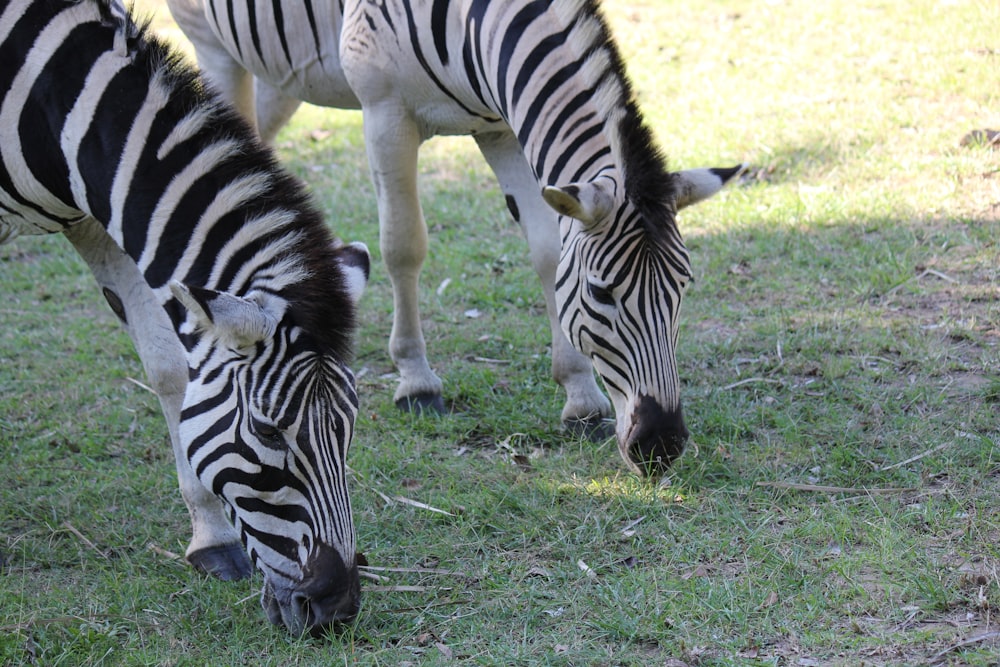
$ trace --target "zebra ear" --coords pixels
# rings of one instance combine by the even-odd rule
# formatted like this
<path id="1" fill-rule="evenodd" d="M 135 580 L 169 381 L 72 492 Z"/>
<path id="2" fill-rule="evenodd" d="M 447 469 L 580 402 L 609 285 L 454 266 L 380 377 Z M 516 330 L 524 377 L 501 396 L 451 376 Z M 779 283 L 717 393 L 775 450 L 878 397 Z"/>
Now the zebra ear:
<path id="1" fill-rule="evenodd" d="M 257 343 L 273 336 L 277 325 L 278 318 L 266 309 L 267 303 L 260 303 L 261 299 L 245 298 L 214 290 L 185 285 L 177 281 L 171 281 L 169 285 L 171 292 L 186 309 L 193 314 L 199 329 L 219 339 L 221 343 L 234 350 L 250 347 Z"/>
<path id="2" fill-rule="evenodd" d="M 614 204 L 612 195 L 602 184 L 591 182 L 585 183 L 576 183 L 560 187 L 546 186 L 542 192 L 543 198 L 549 206 L 562 215 L 571 217 L 581 221 L 586 225 L 592 225 L 607 216 L 611 211 Z"/>
<path id="3" fill-rule="evenodd" d="M 344 275 L 347 289 L 353 303 L 357 304 L 370 276 L 370 254 L 366 244 L 359 242 L 354 242 L 337 248 L 338 259 Z"/>
<path id="4" fill-rule="evenodd" d="M 729 168 L 701 168 L 681 171 L 675 173 L 676 206 L 678 210 L 708 198 L 715 194 L 727 183 L 740 174 L 746 169 L 746 165 L 742 164 Z"/>

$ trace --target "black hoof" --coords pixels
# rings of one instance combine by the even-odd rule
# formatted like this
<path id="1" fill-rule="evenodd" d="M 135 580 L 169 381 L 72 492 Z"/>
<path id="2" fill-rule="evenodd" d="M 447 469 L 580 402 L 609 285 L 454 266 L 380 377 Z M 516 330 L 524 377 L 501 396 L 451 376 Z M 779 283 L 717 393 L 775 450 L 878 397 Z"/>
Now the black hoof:
<path id="1" fill-rule="evenodd" d="M 582 437 L 594 443 L 599 443 L 615 436 L 615 421 L 612 419 L 607 419 L 599 417 L 591 417 L 593 418 L 576 419 L 572 419 L 564 421 L 564 427 L 572 434 L 576 437 Z"/>
<path id="2" fill-rule="evenodd" d="M 253 571 L 251 563 L 245 551 L 240 543 L 230 543 L 222 545 L 204 548 L 193 552 L 187 556 L 187 560 L 194 568 L 224 581 L 232 581 L 249 578 Z"/>
<path id="3" fill-rule="evenodd" d="M 407 412 L 423 414 L 436 414 L 440 415 L 446 413 L 444 402 L 440 394 L 423 393 L 410 396 L 404 397 L 396 401 L 396 407 L 401 410 Z"/>

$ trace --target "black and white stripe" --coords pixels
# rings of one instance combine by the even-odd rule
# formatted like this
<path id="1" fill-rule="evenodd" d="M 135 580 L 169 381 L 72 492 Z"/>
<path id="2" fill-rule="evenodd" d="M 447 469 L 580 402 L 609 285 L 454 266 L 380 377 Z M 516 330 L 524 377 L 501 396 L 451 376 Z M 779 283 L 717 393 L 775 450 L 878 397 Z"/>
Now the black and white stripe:
<path id="1" fill-rule="evenodd" d="M 681 415 L 680 388 L 674 355 L 681 298 L 692 271 L 676 222 L 677 209 L 715 193 L 738 169 L 670 173 L 640 115 L 619 54 L 596 0 L 241 0 L 167 0 L 173 14 L 194 43 L 205 72 L 250 117 L 256 116 L 263 137 L 269 140 L 299 99 L 326 106 L 363 107 L 369 157 L 379 199 L 383 252 L 393 284 L 396 309 L 390 350 L 403 378 L 395 397 L 402 407 L 441 409 L 441 383 L 427 363 L 416 305 L 416 277 L 426 249 L 426 229 L 414 194 L 417 145 L 434 134 L 473 134 L 499 180 L 512 213 L 524 228 L 545 292 L 553 334 L 553 375 L 568 390 L 563 422 L 592 428 L 616 410 L 616 433 L 624 459 L 642 473 L 662 471 L 681 452 L 688 434 Z M 255 107 L 237 92 L 248 90 L 250 73 L 267 101 Z M 603 397 L 591 375 L 596 367 L 612 400 Z"/>
<path id="2" fill-rule="evenodd" d="M 333 239 L 297 181 L 281 170 L 247 124 L 203 87 L 195 72 L 108 0 L 0 0 L 0 241 L 24 234 L 65 232 L 87 260 L 135 342 L 164 407 L 174 444 L 181 487 L 192 514 L 193 532 L 189 561 L 226 579 L 249 573 L 233 551 L 234 533 L 213 515 L 227 512 L 254 564 L 266 574 L 264 601 L 269 617 L 296 632 L 321 632 L 330 622 L 352 618 L 358 609 L 359 589 L 346 463 L 358 403 L 353 376 L 346 364 L 352 340 L 355 302 L 367 275 L 368 254 L 361 244 L 343 245 Z"/>

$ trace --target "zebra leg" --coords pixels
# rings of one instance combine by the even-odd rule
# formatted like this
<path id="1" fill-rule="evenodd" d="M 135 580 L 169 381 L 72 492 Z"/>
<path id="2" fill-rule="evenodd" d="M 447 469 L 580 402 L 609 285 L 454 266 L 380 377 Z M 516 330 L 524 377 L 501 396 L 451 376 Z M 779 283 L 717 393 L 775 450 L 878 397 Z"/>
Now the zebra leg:
<path id="1" fill-rule="evenodd" d="M 573 347 L 562 331 L 555 301 L 555 281 L 560 249 L 558 217 L 541 197 L 541 188 L 512 131 L 475 136 L 480 150 L 497 177 L 512 215 L 521 226 L 528 242 L 532 264 L 542 283 L 552 336 L 552 376 L 565 390 L 568 396 L 560 417 L 567 429 L 596 441 L 603 440 L 614 435 L 611 403 L 598 387 L 591 362 Z"/>
<path id="2" fill-rule="evenodd" d="M 196 568 L 224 580 L 242 579 L 250 576 L 252 568 L 237 532 L 228 519 L 220 500 L 201 484 L 179 444 L 178 429 L 188 373 L 183 349 L 165 312 L 155 299 L 133 260 L 122 251 L 99 223 L 91 218 L 69 228 L 65 235 L 89 266 L 110 305 L 125 327 L 143 364 L 148 380 L 158 396 L 167 424 L 174 451 L 180 489 L 192 520 L 192 539 L 186 552 L 187 560 Z"/>
<path id="3" fill-rule="evenodd" d="M 290 119 L 301 103 L 298 99 L 287 96 L 278 89 L 259 78 L 255 78 L 254 85 L 256 117 L 258 134 L 265 143 L 272 145 L 278 132 Z"/>
<path id="4" fill-rule="evenodd" d="M 419 276 L 428 249 L 428 235 L 417 192 L 417 159 L 421 138 L 417 127 L 405 110 L 392 101 L 364 108 L 364 131 L 371 172 L 377 195 L 380 226 L 380 246 L 392 285 L 394 302 L 393 323 L 389 346 L 390 354 L 402 378 L 394 397 L 397 407 L 409 411 L 443 413 L 445 408 L 442 398 L 442 382 L 429 366 L 421 327 L 418 298 Z"/>

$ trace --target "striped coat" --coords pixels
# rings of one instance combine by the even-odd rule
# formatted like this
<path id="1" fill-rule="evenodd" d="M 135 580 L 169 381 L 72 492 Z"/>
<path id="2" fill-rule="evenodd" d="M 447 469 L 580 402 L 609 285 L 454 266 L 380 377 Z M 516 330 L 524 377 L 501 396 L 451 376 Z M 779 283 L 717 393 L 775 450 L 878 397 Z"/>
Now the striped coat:
<path id="1" fill-rule="evenodd" d="M 624 460 L 639 473 L 661 472 L 681 453 L 688 434 L 683 418 L 675 353 L 679 307 L 692 270 L 676 221 L 677 209 L 716 192 L 739 169 L 669 172 L 642 118 L 608 27 L 595 0 L 308 0 L 299 3 L 276 0 L 168 0 L 172 13 L 194 43 L 200 64 L 216 86 L 271 138 L 301 99 L 327 107 L 362 108 L 369 160 L 378 198 L 381 249 L 393 286 L 395 309 L 389 349 L 402 377 L 395 399 L 402 408 L 443 411 L 442 382 L 429 366 L 417 303 L 419 271 L 427 251 L 427 230 L 416 194 L 417 154 L 421 141 L 438 134 L 471 134 L 499 180 L 511 213 L 523 228 L 544 291 L 552 335 L 553 375 L 568 393 L 561 419 L 569 427 L 600 434 L 614 407 L 614 431 Z M 602 395 L 592 371 L 598 371 L 611 400 Z"/>
<path id="2" fill-rule="evenodd" d="M 107 0 L 0 0 L 0 241 L 27 234 L 63 233 L 88 263 L 110 304 L 128 329 L 163 408 L 174 449 L 181 491 L 191 514 L 193 535 L 186 556 L 195 566 L 228 580 L 249 576 L 251 562 L 264 573 L 263 603 L 270 619 L 297 634 L 307 630 L 318 634 L 332 623 L 353 618 L 359 607 L 359 583 L 346 463 L 357 407 L 354 377 L 348 367 L 356 302 L 368 273 L 367 249 L 334 240 L 297 181 L 281 170 L 244 121 L 204 89 L 195 72 Z"/>

